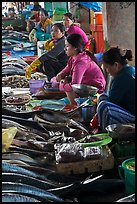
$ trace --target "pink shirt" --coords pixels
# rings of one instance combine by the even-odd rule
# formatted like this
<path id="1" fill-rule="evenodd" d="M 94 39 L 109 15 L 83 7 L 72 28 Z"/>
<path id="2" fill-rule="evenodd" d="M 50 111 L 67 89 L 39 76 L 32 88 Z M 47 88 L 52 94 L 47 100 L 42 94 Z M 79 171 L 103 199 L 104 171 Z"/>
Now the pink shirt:
<path id="1" fill-rule="evenodd" d="M 71 56 L 66 67 L 60 72 L 62 79 L 66 77 L 64 76 L 69 76 L 69 74 L 72 78 L 72 79 L 71 83 L 66 84 L 62 83 L 59 84 L 59 88 L 61 91 L 65 91 L 68 92 L 72 91 L 72 84 L 84 84 L 94 86 L 98 88 L 98 93 L 100 93 L 104 92 L 105 87 L 106 83 L 104 76 L 101 70 L 97 64 L 93 61 L 91 59 L 86 53 L 87 52 L 81 52 L 83 53 L 79 53 L 75 58 Z"/>
<path id="2" fill-rule="evenodd" d="M 67 35 L 74 34 L 78 34 L 82 36 L 84 43 L 85 46 L 88 42 L 88 38 L 85 32 L 77 25 L 73 24 L 74 25 L 71 25 L 67 32 L 69 34 Z"/>

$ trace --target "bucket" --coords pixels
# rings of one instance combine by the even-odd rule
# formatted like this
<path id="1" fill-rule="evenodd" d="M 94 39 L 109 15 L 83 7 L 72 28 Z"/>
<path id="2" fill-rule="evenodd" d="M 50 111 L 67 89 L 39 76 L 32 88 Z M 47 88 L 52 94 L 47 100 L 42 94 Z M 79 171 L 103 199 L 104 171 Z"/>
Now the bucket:
<path id="1" fill-rule="evenodd" d="M 45 80 L 29 80 L 29 86 L 31 95 L 32 94 L 36 93 L 40 88 L 44 88 Z"/>
<path id="2" fill-rule="evenodd" d="M 81 112 L 81 121 L 84 123 L 90 123 L 90 122 L 93 117 L 95 113 L 95 110 L 93 105 L 90 105 L 82 107 Z M 79 106 L 89 98 L 76 98 L 75 101 L 77 102 L 77 106 Z"/>
<path id="3" fill-rule="evenodd" d="M 131 158 L 126 160 L 121 164 L 123 165 L 119 165 L 118 168 L 119 175 L 121 179 L 125 182 L 125 187 L 127 195 L 131 195 L 131 194 L 135 193 L 135 169 L 128 168 L 131 167 L 134 165 L 135 168 L 135 158 Z"/>

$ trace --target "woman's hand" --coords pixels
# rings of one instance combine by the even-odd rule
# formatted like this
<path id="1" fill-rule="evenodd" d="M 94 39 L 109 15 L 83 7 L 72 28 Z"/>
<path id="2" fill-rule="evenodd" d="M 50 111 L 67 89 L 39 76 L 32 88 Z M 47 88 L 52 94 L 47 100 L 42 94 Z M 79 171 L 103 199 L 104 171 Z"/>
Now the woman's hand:
<path id="1" fill-rule="evenodd" d="M 59 82 L 62 80 L 61 75 L 59 72 L 56 76 L 56 81 Z"/>

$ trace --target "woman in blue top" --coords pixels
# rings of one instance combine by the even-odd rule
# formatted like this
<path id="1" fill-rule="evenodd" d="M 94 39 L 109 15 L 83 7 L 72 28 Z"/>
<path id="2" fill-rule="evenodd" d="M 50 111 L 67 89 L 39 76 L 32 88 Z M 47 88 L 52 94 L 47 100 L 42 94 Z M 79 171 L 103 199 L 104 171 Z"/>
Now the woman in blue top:
<path id="1" fill-rule="evenodd" d="M 105 93 L 101 94 L 98 100 L 97 111 L 97 119 L 102 130 L 105 130 L 106 127 L 111 124 L 124 123 L 131 123 L 135 122 L 135 67 L 128 65 L 128 61 L 132 61 L 132 51 L 130 50 L 123 50 L 118 47 L 111 47 L 108 51 L 104 52 L 102 57 L 104 70 L 105 69 L 113 78 L 111 84 L 111 86 L 108 94 Z"/>

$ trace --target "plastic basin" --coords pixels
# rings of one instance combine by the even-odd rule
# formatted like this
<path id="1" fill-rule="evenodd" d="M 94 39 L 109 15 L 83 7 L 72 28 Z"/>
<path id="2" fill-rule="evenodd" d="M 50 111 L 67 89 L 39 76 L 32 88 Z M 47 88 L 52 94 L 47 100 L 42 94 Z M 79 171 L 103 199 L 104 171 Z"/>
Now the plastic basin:
<path id="1" fill-rule="evenodd" d="M 30 93 L 33 94 L 39 91 L 40 88 L 44 88 L 45 80 L 30 80 L 29 83 Z"/>
<path id="2" fill-rule="evenodd" d="M 135 193 L 135 170 L 134 170 L 128 167 L 134 166 L 133 165 L 133 163 L 135 167 L 135 158 L 131 158 L 126 160 L 121 164 L 123 165 L 119 165 L 118 168 L 120 178 L 125 182 L 125 187 L 127 195 L 129 195 Z"/>

